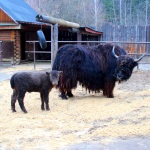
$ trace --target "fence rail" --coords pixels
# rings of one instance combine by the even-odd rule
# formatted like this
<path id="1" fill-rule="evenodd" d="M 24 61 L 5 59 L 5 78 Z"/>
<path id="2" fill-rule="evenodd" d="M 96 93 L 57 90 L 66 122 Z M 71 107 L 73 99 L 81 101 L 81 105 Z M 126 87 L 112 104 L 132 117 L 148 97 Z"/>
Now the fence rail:
<path id="1" fill-rule="evenodd" d="M 125 43 L 125 45 L 129 45 L 131 44 L 136 45 L 136 51 L 132 52 L 129 52 L 127 51 L 128 54 L 134 56 L 136 58 L 138 58 L 141 54 L 146 53 L 147 53 L 146 56 L 150 58 L 150 49 L 148 49 L 150 46 L 150 42 L 134 42 L 128 41 L 130 42 L 120 41 L 56 41 L 59 43 L 69 44 L 70 43 L 87 44 L 89 44 L 93 43 L 91 44 L 107 43 L 112 43 L 120 45 L 121 45 L 123 48 Z M 36 51 L 36 49 L 35 45 L 40 42 L 38 41 L 26 41 L 26 43 L 33 44 L 33 50 L 31 51 L 25 51 L 25 53 L 33 53 L 34 65 L 34 70 L 36 67 L 36 61 L 40 61 L 35 59 L 37 58 L 34 56 L 37 54 L 41 54 L 45 53 L 46 54 L 51 54 L 52 56 L 51 50 L 47 51 L 42 50 L 38 51 Z M 0 62 L 2 65 L 2 51 L 1 47 L 2 45 L 2 41 L 0 41 Z M 144 45 L 145 49 L 145 50 L 141 52 L 139 49 L 140 45 Z M 150 60 L 149 62 L 141 62 L 139 63 L 146 64 L 150 64 Z M 51 43 L 51 41 L 46 41 L 47 43 Z M 42 61 L 48 61 L 46 60 L 39 60 Z M 148 46 L 148 48 L 145 47 Z M 125 47 L 124 49 L 126 49 Z"/>
<path id="2" fill-rule="evenodd" d="M 58 41 L 58 43 L 66 43 L 64 44 L 69 43 L 67 44 L 72 43 L 81 43 L 79 44 L 84 43 L 88 44 L 93 43 L 95 44 L 100 43 L 113 43 L 124 44 L 128 44 L 126 45 L 131 44 L 136 44 L 137 46 L 137 51 L 133 53 L 134 52 L 128 52 L 129 55 L 134 55 L 136 58 L 140 56 L 139 55 L 143 54 L 144 53 L 140 53 L 138 49 L 140 44 L 144 44 L 145 45 L 150 44 L 150 42 L 133 42 L 117 41 Z M 51 49 L 50 51 L 36 51 L 35 46 L 36 43 L 39 43 L 39 41 L 25 41 L 31 44 L 33 44 L 33 51 L 24 51 L 27 53 L 33 53 L 34 57 L 34 70 L 36 67 L 36 61 L 37 61 L 39 60 L 36 60 L 35 55 L 37 53 L 45 53 L 49 54 L 51 53 Z M 146 52 L 148 53 L 146 55 L 146 56 L 150 56 L 150 54 L 148 50 L 147 52 L 146 50 L 145 48 L 145 53 Z M 140 62 L 143 64 L 150 64 L 150 62 Z M 46 41 L 47 43 L 51 43 L 51 41 Z M 45 61 L 44 59 L 43 61 Z"/>

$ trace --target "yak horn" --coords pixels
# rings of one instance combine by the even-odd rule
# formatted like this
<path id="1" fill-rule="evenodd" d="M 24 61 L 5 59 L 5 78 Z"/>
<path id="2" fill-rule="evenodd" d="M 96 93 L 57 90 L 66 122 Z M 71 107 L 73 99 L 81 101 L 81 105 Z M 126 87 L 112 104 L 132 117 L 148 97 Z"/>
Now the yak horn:
<path id="1" fill-rule="evenodd" d="M 140 58 L 134 60 L 135 62 L 139 62 L 146 54 L 147 53 L 143 54 Z"/>
<path id="2" fill-rule="evenodd" d="M 114 57 L 118 59 L 118 57 L 115 52 L 115 50 L 114 52 L 115 46 L 113 46 L 112 53 Z"/>

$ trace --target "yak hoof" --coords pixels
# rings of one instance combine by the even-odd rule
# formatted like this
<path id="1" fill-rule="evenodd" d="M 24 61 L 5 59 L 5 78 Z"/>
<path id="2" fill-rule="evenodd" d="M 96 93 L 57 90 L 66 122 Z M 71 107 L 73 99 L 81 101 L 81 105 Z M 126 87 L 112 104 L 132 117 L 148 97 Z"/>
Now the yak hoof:
<path id="1" fill-rule="evenodd" d="M 48 111 L 51 109 L 49 108 L 45 109 Z"/>
<path id="2" fill-rule="evenodd" d="M 25 114 L 28 113 L 26 110 L 23 111 Z"/>
<path id="3" fill-rule="evenodd" d="M 67 100 L 68 99 L 66 95 L 61 93 L 59 96 L 60 97 L 64 100 Z"/>
<path id="4" fill-rule="evenodd" d="M 67 96 L 72 97 L 74 96 L 71 92 L 67 92 Z"/>
<path id="5" fill-rule="evenodd" d="M 15 111 L 17 110 L 12 110 L 13 113 L 17 112 Z"/>
<path id="6" fill-rule="evenodd" d="M 110 95 L 106 97 L 110 98 L 114 98 L 114 96 L 112 95 Z"/>
<path id="7" fill-rule="evenodd" d="M 44 111 L 46 109 L 44 107 L 40 107 L 42 108 L 40 109 Z"/>

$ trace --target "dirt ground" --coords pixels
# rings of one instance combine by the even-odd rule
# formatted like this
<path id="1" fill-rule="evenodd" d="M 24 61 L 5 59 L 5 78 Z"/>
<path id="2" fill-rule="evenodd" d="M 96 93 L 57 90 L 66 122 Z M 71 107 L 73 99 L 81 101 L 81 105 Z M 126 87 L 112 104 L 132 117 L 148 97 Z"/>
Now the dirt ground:
<path id="1" fill-rule="evenodd" d="M 24 102 L 28 113 L 24 114 L 20 109 L 17 101 L 16 106 L 17 113 L 12 113 L 10 107 L 10 98 L 13 90 L 10 87 L 9 80 L 1 81 L 0 84 L 0 150 L 56 150 L 65 149 L 69 145 L 83 143 L 89 143 L 94 141 L 98 143 L 100 142 L 106 145 L 110 143 L 112 138 L 144 138 L 150 137 L 150 71 L 136 70 L 128 81 L 120 84 L 117 83 L 114 92 L 115 98 L 107 98 L 101 95 L 103 93 L 90 93 L 90 94 L 80 87 L 73 91 L 75 96 L 67 100 L 61 100 L 58 96 L 59 92 L 54 88 L 49 95 L 50 99 L 50 111 L 42 111 L 40 108 L 41 102 L 39 93 L 26 93 L 25 100 Z M 7 68 L 8 73 L 16 68 Z M 21 71 L 27 69 L 20 67 Z M 4 73 L 2 69 L 0 73 Z"/>

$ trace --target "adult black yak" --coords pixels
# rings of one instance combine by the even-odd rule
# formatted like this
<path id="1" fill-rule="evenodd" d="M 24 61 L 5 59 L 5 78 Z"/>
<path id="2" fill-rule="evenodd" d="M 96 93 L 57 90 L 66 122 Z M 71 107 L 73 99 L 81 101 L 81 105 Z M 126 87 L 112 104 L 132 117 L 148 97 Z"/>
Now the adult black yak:
<path id="1" fill-rule="evenodd" d="M 118 46 L 117 45 L 115 46 L 109 43 L 106 43 L 108 44 L 93 46 L 89 47 L 89 46 L 70 44 L 65 45 L 59 48 L 52 69 L 54 70 L 58 70 L 63 71 L 63 76 L 60 83 L 59 83 L 58 87 L 61 93 L 60 97 L 63 99 L 67 99 L 67 96 L 72 97 L 73 95 L 71 90 L 77 87 L 77 83 L 79 82 L 79 84 L 86 88 L 89 92 L 91 91 L 98 92 L 103 91 L 103 95 L 104 95 L 110 98 L 113 98 L 113 90 L 115 86 L 115 82 L 117 81 L 121 82 L 121 81 L 129 79 L 132 73 L 133 68 L 138 65 L 138 61 L 140 61 L 144 56 L 143 54 L 139 59 L 135 60 L 126 54 L 126 51 Z"/>

